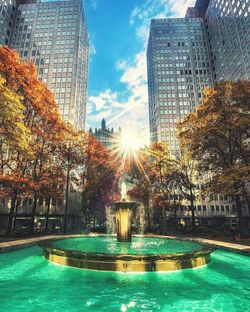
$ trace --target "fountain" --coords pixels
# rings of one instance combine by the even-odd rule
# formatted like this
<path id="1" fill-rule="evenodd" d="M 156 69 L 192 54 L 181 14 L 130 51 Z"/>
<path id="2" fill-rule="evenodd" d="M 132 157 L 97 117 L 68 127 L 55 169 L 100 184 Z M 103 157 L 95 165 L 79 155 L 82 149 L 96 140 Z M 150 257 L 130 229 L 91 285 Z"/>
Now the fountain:
<path id="1" fill-rule="evenodd" d="M 136 207 L 136 203 L 132 202 L 129 202 L 127 196 L 127 190 L 125 182 L 122 182 L 121 191 L 121 201 L 116 203 L 115 202 L 116 216 L 117 236 L 117 240 L 120 242 L 131 242 L 131 222 L 132 210 Z"/>
<path id="2" fill-rule="evenodd" d="M 162 236 L 155 235 L 147 236 L 131 236 L 132 219 L 133 211 L 138 204 L 128 201 L 126 184 L 123 182 L 121 186 L 121 200 L 115 203 L 116 222 L 117 238 L 111 235 L 79 235 L 71 238 L 51 240 L 52 241 L 41 244 L 45 258 L 52 262 L 63 265 L 92 270 L 128 272 L 170 271 L 196 267 L 207 264 L 210 260 L 210 255 L 213 250 L 197 243 L 172 239 Z"/>

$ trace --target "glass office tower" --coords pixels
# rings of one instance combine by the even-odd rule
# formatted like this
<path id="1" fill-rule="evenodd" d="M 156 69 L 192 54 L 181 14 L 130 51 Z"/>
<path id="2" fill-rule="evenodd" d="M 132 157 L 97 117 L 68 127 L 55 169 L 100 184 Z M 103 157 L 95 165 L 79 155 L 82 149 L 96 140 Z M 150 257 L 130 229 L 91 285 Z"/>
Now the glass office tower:
<path id="1" fill-rule="evenodd" d="M 205 17 L 209 38 L 213 70 L 214 81 L 227 80 L 250 79 L 250 0 L 210 0 L 209 4 L 206 10 Z"/>
<path id="2" fill-rule="evenodd" d="M 15 18 L 16 10 L 17 5 L 16 0 L 0 0 L 0 45 L 9 45 L 10 41 L 11 34 Z"/>
<path id="3" fill-rule="evenodd" d="M 87 89 L 89 44 L 82 0 L 72 0 L 45 2 L 38 0 L 1 0 L 3 3 L 0 8 L 0 23 L 6 26 L 1 27 L 1 33 L 0 44 L 5 44 L 18 51 L 21 57 L 25 60 L 32 60 L 37 67 L 39 79 L 45 82 L 53 93 L 59 106 L 60 112 L 65 120 L 69 121 L 79 129 L 84 128 L 86 116 Z"/>
<path id="4" fill-rule="evenodd" d="M 149 108 L 151 142 L 165 141 L 169 143 L 171 151 L 178 152 L 178 143 L 176 139 L 176 123 L 195 108 L 201 100 L 204 87 L 211 85 L 215 82 L 225 80 L 250 79 L 250 0 L 197 0 L 194 8 L 188 8 L 185 19 L 152 19 L 151 24 L 147 53 Z"/>
<path id="5" fill-rule="evenodd" d="M 151 142 L 163 141 L 168 142 L 172 153 L 174 154 L 178 153 L 179 144 L 176 138 L 176 125 L 182 118 L 195 109 L 202 98 L 202 93 L 205 86 L 212 85 L 212 78 L 210 57 L 208 45 L 208 40 L 203 19 L 201 18 L 171 18 L 166 19 L 152 19 L 151 24 L 147 53 L 148 79 L 149 106 L 150 126 Z"/>

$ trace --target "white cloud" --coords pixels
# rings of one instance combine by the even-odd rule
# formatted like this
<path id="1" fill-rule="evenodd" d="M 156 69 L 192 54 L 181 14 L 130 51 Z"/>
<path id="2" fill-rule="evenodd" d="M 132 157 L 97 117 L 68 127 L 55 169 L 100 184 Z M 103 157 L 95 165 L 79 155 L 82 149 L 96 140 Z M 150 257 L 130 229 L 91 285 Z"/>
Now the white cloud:
<path id="1" fill-rule="evenodd" d="M 92 8 L 96 10 L 98 6 L 99 2 L 99 0 L 91 0 L 91 6 L 94 7 Z"/>
<path id="2" fill-rule="evenodd" d="M 136 34 L 139 39 L 144 43 L 144 48 L 145 48 L 148 37 L 149 32 L 150 22 L 152 18 L 176 17 L 184 17 L 186 12 L 187 8 L 195 5 L 195 0 L 146 0 L 142 6 L 138 7 L 138 6 L 133 9 L 130 16 L 129 23 L 131 25 L 136 25 Z"/>
<path id="3" fill-rule="evenodd" d="M 130 60 L 122 59 L 118 60 L 116 64 L 116 69 L 121 72 L 120 82 L 124 84 L 126 88 L 126 92 L 120 93 L 114 92 L 109 89 L 102 92 L 98 95 L 89 97 L 89 101 L 92 112 L 89 117 L 89 123 L 100 120 L 106 117 L 108 125 L 116 127 L 120 126 L 125 127 L 132 127 L 137 129 L 140 136 L 144 138 L 144 142 L 149 142 L 148 102 L 147 79 L 146 48 L 149 32 L 151 18 L 176 17 L 184 16 L 187 8 L 194 5 L 195 0 L 145 0 L 141 6 L 137 6 L 132 10 L 129 21 L 130 26 L 134 28 L 135 34 L 137 39 L 141 45 L 141 51 L 137 53 Z"/>
<path id="4" fill-rule="evenodd" d="M 94 44 L 90 39 L 90 44 L 89 49 L 90 55 L 95 55 L 96 53 L 96 49 Z"/>
<path id="5" fill-rule="evenodd" d="M 190 7 L 194 6 L 195 2 L 194 0 L 170 0 L 169 8 L 171 12 L 172 12 L 175 17 L 184 17 L 186 12 L 187 8 Z M 161 0 L 162 4 L 166 7 L 164 8 L 168 8 L 168 6 L 166 4 L 166 0 Z"/>
<path id="6" fill-rule="evenodd" d="M 123 97 L 123 94 L 119 94 L 108 89 L 96 96 L 91 96 L 89 99 L 89 106 L 95 108 L 95 114 L 89 116 L 89 122 L 99 121 L 103 118 L 106 118 L 108 125 L 117 128 L 120 126 L 123 128 L 127 128 L 131 127 L 136 128 L 141 139 L 145 143 L 149 142 L 148 116 L 146 68 L 146 55 L 142 52 L 136 55 L 133 63 L 129 64 L 127 61 L 121 60 L 117 63 L 117 68 L 123 72 L 119 82 L 123 83 L 126 87 L 126 101 Z M 108 107 L 110 110 L 105 111 Z"/>
<path id="7" fill-rule="evenodd" d="M 129 66 L 128 65 L 124 60 L 124 64 L 127 64 L 124 68 L 124 72 L 120 80 L 123 83 L 127 84 L 129 89 L 133 89 L 145 83 L 146 81 L 146 57 L 144 51 L 139 53 L 135 56 L 134 64 L 133 64 Z"/>
<path id="8" fill-rule="evenodd" d="M 117 93 L 115 92 L 113 92 L 109 89 L 108 89 L 95 96 L 90 96 L 88 106 L 93 107 L 95 111 L 99 112 L 100 111 L 108 108 L 111 106 L 115 106 L 115 105 L 117 101 Z"/>
<path id="9" fill-rule="evenodd" d="M 100 111 L 99 113 L 94 113 L 96 114 L 91 117 L 91 121 L 92 123 L 94 122 L 99 123 L 103 118 L 108 119 L 112 113 L 112 109 L 110 108 L 104 111 Z"/>

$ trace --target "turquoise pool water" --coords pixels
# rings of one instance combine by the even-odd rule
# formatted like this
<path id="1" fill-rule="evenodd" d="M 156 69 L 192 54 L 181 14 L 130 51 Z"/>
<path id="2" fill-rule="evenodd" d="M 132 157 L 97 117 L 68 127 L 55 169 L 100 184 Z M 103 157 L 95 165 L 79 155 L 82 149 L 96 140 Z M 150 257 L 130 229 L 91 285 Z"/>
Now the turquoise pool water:
<path id="1" fill-rule="evenodd" d="M 118 311 L 145 312 L 166 311 L 187 312 L 198 311 L 210 312 L 214 311 L 225 312 L 241 311 L 245 312 L 250 311 L 250 258 L 226 252 L 216 251 L 212 254 L 212 262 L 203 267 L 179 271 L 171 273 L 154 273 L 132 274 L 111 273 L 88 271 L 61 266 L 49 263 L 41 255 L 40 247 L 32 247 L 0 255 L 0 312 L 7 312 L 86 312 Z"/>
<path id="2" fill-rule="evenodd" d="M 198 250 L 202 249 L 202 245 L 192 242 L 184 241 L 180 241 L 172 239 L 151 238 L 139 237 L 133 237 L 131 243 L 123 243 L 117 242 L 117 237 L 107 237 L 103 236 L 95 237 L 91 237 L 87 236 L 89 237 L 85 237 L 66 239 L 53 242 L 54 246 L 68 250 L 73 250 L 85 252 L 90 253 L 98 253 L 121 254 L 168 254 Z"/>

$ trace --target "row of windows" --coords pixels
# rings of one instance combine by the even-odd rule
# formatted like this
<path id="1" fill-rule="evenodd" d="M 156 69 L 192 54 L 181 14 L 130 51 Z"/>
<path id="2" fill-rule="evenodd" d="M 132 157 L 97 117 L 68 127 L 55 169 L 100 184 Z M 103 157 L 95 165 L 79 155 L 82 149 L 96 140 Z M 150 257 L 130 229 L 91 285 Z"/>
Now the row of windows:
<path id="1" fill-rule="evenodd" d="M 230 206 L 226 205 L 226 206 L 223 205 L 219 206 L 215 206 L 211 205 L 210 208 L 212 212 L 216 211 L 217 212 L 229 212 L 230 210 Z M 194 209 L 196 211 L 203 211 L 203 212 L 207 211 L 207 206 L 205 205 L 200 205 L 196 206 L 195 204 Z M 180 211 L 188 210 L 191 211 L 191 206 L 185 207 L 187 206 L 180 206 L 182 207 L 178 207 Z M 235 210 L 235 206 L 233 205 L 232 209 Z"/>

